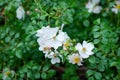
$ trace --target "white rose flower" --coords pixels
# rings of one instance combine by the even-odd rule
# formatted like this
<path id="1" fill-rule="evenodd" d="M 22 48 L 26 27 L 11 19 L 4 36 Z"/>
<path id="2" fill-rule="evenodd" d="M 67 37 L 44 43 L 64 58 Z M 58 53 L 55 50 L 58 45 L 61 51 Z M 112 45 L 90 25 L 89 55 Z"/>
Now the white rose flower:
<path id="1" fill-rule="evenodd" d="M 81 57 L 84 58 L 88 58 L 90 54 L 91 55 L 94 54 L 92 51 L 94 47 L 95 46 L 91 43 L 87 43 L 86 41 L 83 41 L 82 46 L 79 42 L 75 47 L 78 51 Z"/>
<path id="2" fill-rule="evenodd" d="M 25 17 L 25 12 L 22 6 L 19 6 L 16 11 L 16 17 L 19 19 L 24 19 Z"/>
<path id="3" fill-rule="evenodd" d="M 43 29 L 38 30 L 36 36 L 39 37 L 37 41 L 41 47 L 42 45 L 44 50 L 44 47 L 52 47 L 56 49 L 63 44 L 60 43 L 62 42 L 59 42 L 56 38 L 57 33 L 59 28 L 58 27 L 54 28 L 50 28 L 49 26 L 45 27 L 41 28 Z"/>
<path id="4" fill-rule="evenodd" d="M 2 79 L 5 80 L 11 80 L 12 77 L 14 77 L 15 72 L 12 70 L 7 69 L 9 68 L 5 68 L 3 71 L 3 75 Z"/>
<path id="5" fill-rule="evenodd" d="M 78 54 L 71 54 L 73 55 L 68 55 L 68 57 L 69 63 L 76 64 L 77 64 L 78 66 L 83 65 L 81 64 L 82 60 L 81 56 Z"/>
<path id="6" fill-rule="evenodd" d="M 100 1 L 101 0 L 90 0 L 92 1 L 88 0 L 90 1 L 86 4 L 86 8 L 89 10 L 87 11 L 91 13 L 92 12 L 98 14 L 99 14 L 102 8 L 102 7 L 98 5 Z"/>
<path id="7" fill-rule="evenodd" d="M 53 64 L 58 63 L 60 63 L 59 53 L 56 51 L 54 52 L 52 52 L 48 54 L 48 58 L 52 59 L 51 60 L 52 65 Z"/>
<path id="8" fill-rule="evenodd" d="M 119 12 L 120 8 L 120 1 L 115 1 L 116 6 L 115 4 L 111 10 L 116 14 Z"/>
<path id="9" fill-rule="evenodd" d="M 45 27 L 41 28 L 43 29 L 38 30 L 36 36 L 40 38 L 37 39 L 37 41 L 40 46 L 40 50 L 44 50 L 45 47 L 52 47 L 56 49 L 61 46 L 62 46 L 63 43 L 67 41 L 66 40 L 69 38 L 68 35 L 64 32 L 61 31 L 61 29 L 60 31 L 58 27 L 54 28 L 50 28 L 49 26 Z"/>

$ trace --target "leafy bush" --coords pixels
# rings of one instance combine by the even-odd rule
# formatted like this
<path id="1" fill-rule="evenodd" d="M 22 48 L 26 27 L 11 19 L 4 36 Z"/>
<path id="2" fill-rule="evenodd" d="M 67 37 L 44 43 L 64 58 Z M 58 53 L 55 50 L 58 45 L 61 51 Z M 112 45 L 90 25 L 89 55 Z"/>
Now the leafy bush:
<path id="1" fill-rule="evenodd" d="M 61 1 L 55 0 L 0 0 L 0 79 L 7 80 L 37 80 L 41 79 L 48 80 L 63 80 L 67 79 L 74 80 L 85 80 L 83 79 L 92 80 L 119 80 L 120 78 L 120 42 L 119 44 L 120 38 L 120 12 L 119 14 L 120 7 L 120 3 L 119 1 L 107 0 L 92 0 L 88 1 L 84 0 L 59 0 Z M 73 64 L 71 64 L 67 61 L 62 62 L 58 64 L 51 64 L 50 59 L 44 57 L 44 53 L 37 48 L 39 48 L 39 44 L 37 42 L 36 31 L 43 28 L 43 26 L 47 26 L 49 25 L 53 28 L 55 28 L 55 26 L 60 28 L 60 27 L 63 23 L 64 25 L 63 31 L 66 32 L 71 39 L 73 44 L 80 43 L 85 40 L 85 41 L 89 42 L 93 42 L 95 48 L 93 49 L 94 54 L 89 57 L 90 58 L 85 59 L 82 66 L 78 66 Z M 61 53 L 66 54 L 72 53 L 72 50 L 76 52 L 74 46 L 70 47 L 68 52 L 61 49 Z M 19 9 L 21 11 L 16 11 Z"/>

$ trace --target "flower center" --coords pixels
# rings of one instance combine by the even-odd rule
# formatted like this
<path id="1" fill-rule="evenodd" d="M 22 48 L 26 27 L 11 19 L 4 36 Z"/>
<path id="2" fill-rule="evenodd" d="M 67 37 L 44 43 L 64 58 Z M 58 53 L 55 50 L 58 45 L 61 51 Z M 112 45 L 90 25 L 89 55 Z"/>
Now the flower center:
<path id="1" fill-rule="evenodd" d="M 70 45 L 69 42 L 67 42 L 63 45 L 66 47 L 68 47 Z"/>
<path id="2" fill-rule="evenodd" d="M 120 4 L 119 4 L 115 6 L 115 8 L 120 9 Z"/>
<path id="3" fill-rule="evenodd" d="M 58 57 L 57 56 L 57 54 L 53 54 L 54 58 Z"/>
<path id="4" fill-rule="evenodd" d="M 86 48 L 84 46 L 82 49 L 82 52 L 86 52 Z"/>
<path id="5" fill-rule="evenodd" d="M 8 71 L 4 73 L 6 74 L 4 75 L 9 76 L 10 75 L 10 71 Z"/>
<path id="6" fill-rule="evenodd" d="M 47 51 L 48 49 L 48 47 L 44 47 L 44 51 Z"/>
<path id="7" fill-rule="evenodd" d="M 53 36 L 52 39 L 55 40 L 56 36 Z"/>
<path id="8" fill-rule="evenodd" d="M 75 57 L 74 60 L 75 64 L 76 63 L 80 62 L 80 58 L 79 57 Z"/>

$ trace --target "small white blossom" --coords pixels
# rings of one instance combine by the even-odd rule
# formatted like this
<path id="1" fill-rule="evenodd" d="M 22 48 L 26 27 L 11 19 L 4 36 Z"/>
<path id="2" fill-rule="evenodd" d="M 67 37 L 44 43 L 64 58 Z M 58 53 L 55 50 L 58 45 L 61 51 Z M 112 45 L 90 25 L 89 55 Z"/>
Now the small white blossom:
<path id="1" fill-rule="evenodd" d="M 22 6 L 19 6 L 16 11 L 16 17 L 19 19 L 24 19 L 25 17 L 25 12 Z"/>
<path id="2" fill-rule="evenodd" d="M 98 14 L 99 14 L 102 8 L 102 7 L 98 5 L 100 1 L 101 0 L 90 0 L 92 1 L 88 0 L 90 1 L 86 4 L 86 8 L 89 10 L 87 11 L 91 13 L 92 12 Z"/>
<path id="3" fill-rule="evenodd" d="M 14 77 L 15 72 L 12 70 L 7 69 L 9 68 L 5 68 L 3 71 L 3 75 L 2 79 L 5 80 L 11 80 L 12 77 Z"/>
<path id="4" fill-rule="evenodd" d="M 47 47 L 52 47 L 56 49 L 63 44 L 58 40 L 56 39 L 57 33 L 59 28 L 58 27 L 54 28 L 50 28 L 49 26 L 46 27 L 41 28 L 43 29 L 38 30 L 36 36 L 39 37 L 37 41 L 41 47 L 42 46 L 44 47 L 42 48 Z"/>
<path id="5" fill-rule="evenodd" d="M 82 60 L 81 56 L 78 54 L 71 54 L 73 55 L 68 55 L 68 57 L 69 63 L 76 64 L 77 64 L 78 66 L 83 65 L 81 64 Z"/>
<path id="6" fill-rule="evenodd" d="M 77 51 L 78 50 L 81 57 L 84 58 L 88 58 L 90 54 L 91 55 L 94 54 L 92 51 L 94 47 L 95 46 L 91 43 L 87 43 L 86 41 L 83 41 L 82 46 L 79 42 L 76 46 Z"/>
<path id="7" fill-rule="evenodd" d="M 51 60 L 52 65 L 53 64 L 58 63 L 60 63 L 59 53 L 56 51 L 54 52 L 52 52 L 48 54 L 48 58 L 52 59 Z"/>
<path id="8" fill-rule="evenodd" d="M 116 6 L 115 4 L 111 10 L 116 14 L 119 12 L 120 8 L 120 1 L 115 1 Z"/>

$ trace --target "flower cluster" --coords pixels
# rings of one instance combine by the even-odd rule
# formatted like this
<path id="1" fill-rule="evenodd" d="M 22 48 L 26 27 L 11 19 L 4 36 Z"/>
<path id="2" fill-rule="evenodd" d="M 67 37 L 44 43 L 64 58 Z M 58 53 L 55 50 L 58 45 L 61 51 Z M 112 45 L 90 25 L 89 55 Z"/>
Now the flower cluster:
<path id="1" fill-rule="evenodd" d="M 87 43 L 86 41 L 83 41 L 82 45 L 81 43 L 76 43 L 78 44 L 73 45 L 72 41 L 68 35 L 67 34 L 67 33 L 62 31 L 63 25 L 62 25 L 60 29 L 58 27 L 52 28 L 50 26 L 44 27 L 41 28 L 43 29 L 37 30 L 37 32 L 36 36 L 38 37 L 37 41 L 39 45 L 39 49 L 41 52 L 42 50 L 45 55 L 45 58 L 47 58 L 51 59 L 51 63 L 53 64 L 63 62 L 64 60 L 68 60 L 69 62 L 70 63 L 80 65 L 82 65 L 82 63 L 81 63 L 84 58 L 87 58 L 94 53 L 92 51 L 94 47 L 95 46 L 91 43 Z M 70 48 L 72 47 L 75 49 L 71 51 Z M 66 52 L 68 53 L 65 54 L 65 52 Z M 64 53 L 62 53 L 63 50 Z"/>
<path id="2" fill-rule="evenodd" d="M 102 8 L 99 4 L 100 2 L 100 0 L 89 0 L 87 4 L 86 5 L 87 10 L 88 8 L 88 12 L 98 14 L 101 12 Z M 115 13 L 116 14 L 119 12 L 120 8 L 120 1 L 118 0 L 119 1 L 115 1 L 115 5 L 113 5 L 113 8 L 112 6 L 111 11 Z"/>

